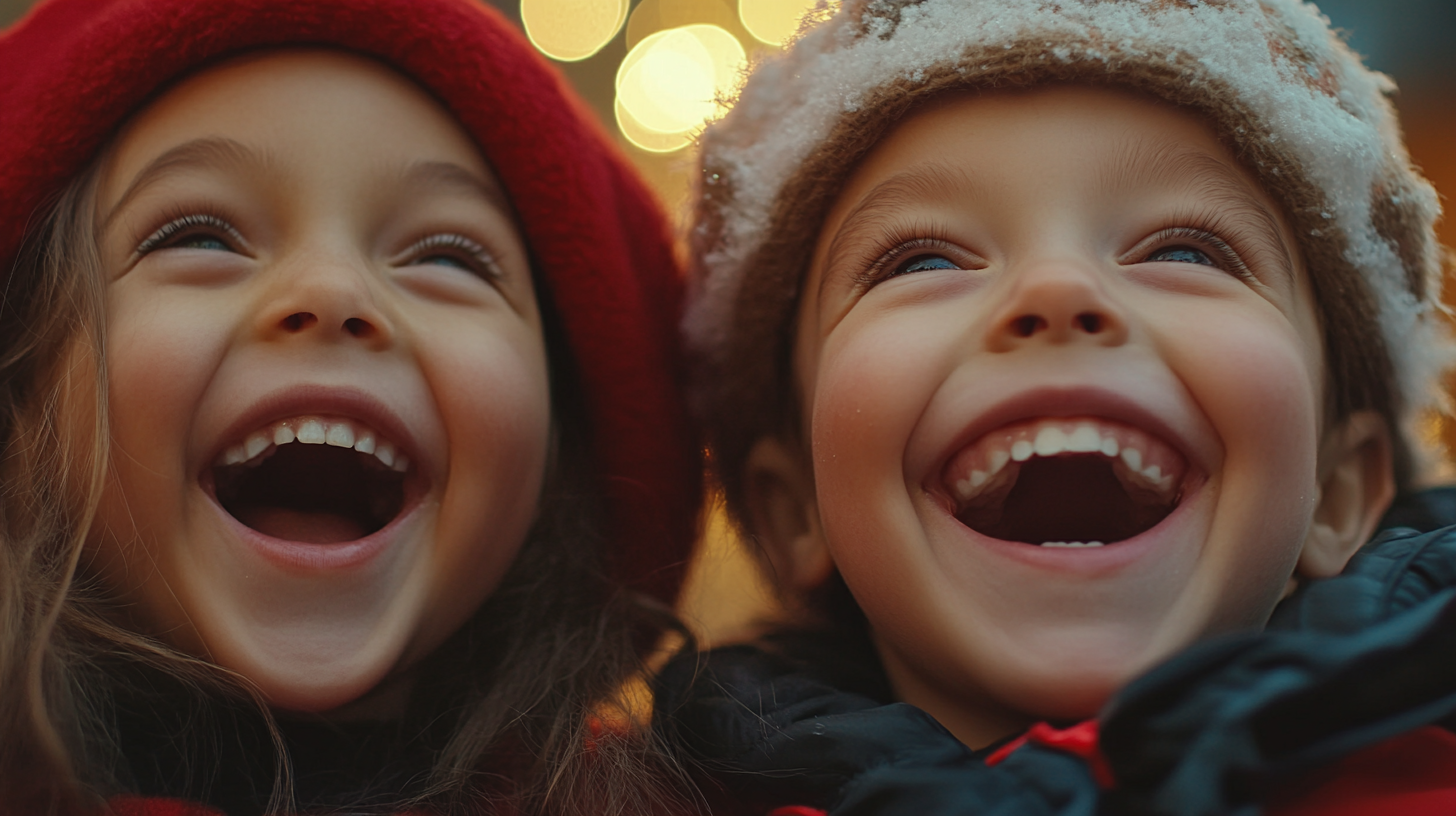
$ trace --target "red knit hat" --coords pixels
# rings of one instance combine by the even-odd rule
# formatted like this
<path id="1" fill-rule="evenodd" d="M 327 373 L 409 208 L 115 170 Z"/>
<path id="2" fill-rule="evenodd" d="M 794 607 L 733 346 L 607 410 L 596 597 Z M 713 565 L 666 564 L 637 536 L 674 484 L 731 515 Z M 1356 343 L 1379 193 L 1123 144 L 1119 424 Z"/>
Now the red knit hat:
<path id="1" fill-rule="evenodd" d="M 169 85 L 191 72 L 249 49 L 283 46 L 322 46 L 346 49 L 382 60 L 430 91 L 451 110 L 493 166 L 515 206 L 526 241 L 561 316 L 579 370 L 609 509 L 610 565 L 618 580 L 669 603 L 675 598 L 696 521 L 700 484 L 698 449 L 680 400 L 677 325 L 682 285 L 659 207 L 578 100 L 508 21 L 473 0 L 55 0 L 42 3 L 0 38 L 0 288 L 13 267 L 24 234 L 43 206 L 90 162 L 127 118 Z"/>

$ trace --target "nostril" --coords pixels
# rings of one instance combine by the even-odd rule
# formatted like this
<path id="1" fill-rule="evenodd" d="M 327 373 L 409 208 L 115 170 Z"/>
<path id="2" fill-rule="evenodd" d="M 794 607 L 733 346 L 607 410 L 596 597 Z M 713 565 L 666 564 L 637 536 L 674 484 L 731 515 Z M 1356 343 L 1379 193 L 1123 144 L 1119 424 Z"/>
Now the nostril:
<path id="1" fill-rule="evenodd" d="M 1103 325 L 1102 317 L 1095 313 L 1087 312 L 1078 315 L 1076 319 L 1081 327 L 1086 333 L 1093 334 L 1099 333 L 1102 329 Z"/>
<path id="2" fill-rule="evenodd" d="M 1012 320 L 1012 330 L 1017 336 L 1025 338 L 1031 336 L 1047 326 L 1045 319 L 1037 315 L 1026 315 Z"/>
<path id="3" fill-rule="evenodd" d="M 347 319 L 344 323 L 344 328 L 347 333 L 356 338 L 365 337 L 371 333 L 372 327 L 368 321 L 356 317 Z"/>
<path id="4" fill-rule="evenodd" d="M 290 332 L 295 332 L 309 327 L 317 322 L 317 317 L 311 313 L 304 312 L 292 313 L 283 319 L 283 327 Z"/>

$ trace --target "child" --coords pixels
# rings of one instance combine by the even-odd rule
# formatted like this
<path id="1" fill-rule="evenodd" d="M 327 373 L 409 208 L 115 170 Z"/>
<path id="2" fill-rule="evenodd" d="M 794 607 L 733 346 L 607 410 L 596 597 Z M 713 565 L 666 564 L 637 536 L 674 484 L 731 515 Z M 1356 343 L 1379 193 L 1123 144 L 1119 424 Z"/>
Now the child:
<path id="1" fill-rule="evenodd" d="M 1433 236 L 1436 195 L 1408 164 L 1380 76 L 1365 70 L 1311 6 L 1292 0 L 852 0 L 750 76 L 730 113 L 702 137 L 703 193 L 693 238 L 697 291 L 686 325 L 704 367 L 700 396 L 729 509 L 760 548 L 776 584 L 806 609 L 798 628 L 665 671 L 657 716 L 750 812 L 807 813 L 1253 813 L 1268 805 L 1308 809 L 1398 792 L 1456 807 L 1456 737 L 1428 726 L 1456 713 L 1451 594 L 1456 537 L 1403 535 L 1383 543 L 1338 577 L 1417 465 L 1406 419 L 1429 404 L 1450 343 L 1437 331 L 1440 253 Z M 1255 634 L 1296 586 L 1268 634 Z"/>
<path id="2" fill-rule="evenodd" d="M 507 22 L 472 0 L 52 0 L 0 38 L 0 266 L 3 270 L 3 525 L 0 529 L 0 794 L 5 812 L 150 814 L 291 812 L 658 813 L 677 797 L 669 765 L 633 730 L 622 688 L 666 625 L 695 521 L 697 457 L 675 389 L 674 325 L 680 285 L 656 204 L 559 81 Z"/>

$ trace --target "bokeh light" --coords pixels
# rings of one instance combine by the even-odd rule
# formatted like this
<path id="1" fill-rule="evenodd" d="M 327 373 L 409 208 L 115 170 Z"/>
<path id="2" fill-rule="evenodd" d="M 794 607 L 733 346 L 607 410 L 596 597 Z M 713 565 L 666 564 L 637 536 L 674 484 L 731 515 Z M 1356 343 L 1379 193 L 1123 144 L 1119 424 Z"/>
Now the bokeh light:
<path id="1" fill-rule="evenodd" d="M 716 25 L 739 37 L 741 41 L 753 41 L 752 35 L 742 28 L 736 8 L 738 0 L 640 0 L 632 10 L 625 27 L 625 46 L 628 51 L 648 36 L 660 31 L 696 24 L 707 24 Z"/>
<path id="2" fill-rule="evenodd" d="M 645 38 L 630 51 L 619 67 L 616 79 L 615 113 L 620 128 L 629 141 L 648 151 L 666 152 L 686 146 L 702 123 L 722 112 L 717 100 L 733 90 L 746 62 L 746 54 L 738 39 L 716 25 L 694 24 L 658 32 Z"/>
<path id="3" fill-rule="evenodd" d="M 744 26 L 753 36 L 770 45 L 781 46 L 795 34 L 803 17 L 815 7 L 815 0 L 739 0 L 739 16 Z"/>
<path id="4" fill-rule="evenodd" d="M 666 153 L 682 149 L 691 143 L 694 134 L 690 130 L 668 133 L 651 130 L 639 123 L 632 114 L 625 109 L 619 97 L 614 106 L 615 118 L 622 135 L 634 146 L 653 153 Z"/>
<path id="5" fill-rule="evenodd" d="M 614 37 L 627 18 L 630 0 L 521 0 L 520 12 L 523 26 L 531 42 L 544 54 L 559 61 L 579 61 L 594 55 Z"/>

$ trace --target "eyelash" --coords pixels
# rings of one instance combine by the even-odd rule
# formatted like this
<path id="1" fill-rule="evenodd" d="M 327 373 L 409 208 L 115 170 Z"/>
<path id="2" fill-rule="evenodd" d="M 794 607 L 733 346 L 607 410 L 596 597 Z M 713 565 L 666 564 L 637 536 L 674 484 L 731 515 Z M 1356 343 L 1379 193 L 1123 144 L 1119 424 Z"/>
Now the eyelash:
<path id="1" fill-rule="evenodd" d="M 1256 280 L 1255 276 L 1235 250 L 1225 241 L 1209 231 L 1190 227 L 1171 227 L 1159 231 L 1147 240 L 1148 249 L 1138 254 L 1144 260 L 1159 251 L 1177 246 L 1180 240 L 1192 242 L 1195 249 L 1207 252 L 1219 268 L 1243 280 Z"/>
<path id="2" fill-rule="evenodd" d="M 174 217 L 139 243 L 133 253 L 138 257 L 143 256 L 160 249 L 168 248 L 168 243 L 190 234 L 198 228 L 205 227 L 215 231 L 214 237 L 225 237 L 230 240 L 223 242 L 238 245 L 244 243 L 241 234 L 224 218 L 208 213 L 188 213 Z"/>
<path id="3" fill-rule="evenodd" d="M 910 262 L 925 256 L 948 256 L 965 252 L 948 241 L 938 229 L 919 229 L 919 237 L 902 237 L 897 233 L 890 233 L 873 249 L 876 259 L 865 268 L 854 276 L 854 281 L 861 289 L 868 289 L 882 282 L 903 274 L 901 268 Z M 960 263 L 947 257 L 953 263 Z"/>
<path id="4" fill-rule="evenodd" d="M 477 242 L 462 235 L 451 233 L 428 235 L 415 242 L 403 253 L 407 265 L 418 263 L 426 258 L 436 255 L 452 255 L 438 250 L 452 250 L 457 260 L 460 260 L 489 280 L 493 281 L 501 278 L 503 274 L 494 256 L 483 246 Z"/>
<path id="5" fill-rule="evenodd" d="M 875 249 L 877 259 L 855 276 L 855 283 L 863 289 L 868 289 L 884 281 L 900 275 L 902 267 L 919 258 L 929 256 L 948 256 L 962 251 L 936 231 L 930 230 L 917 238 L 902 238 L 891 232 Z M 1159 231 L 1144 242 L 1149 247 L 1139 255 L 1144 260 L 1159 251 L 1176 246 L 1179 241 L 1192 242 L 1193 248 L 1208 254 L 1218 268 L 1242 280 L 1257 280 L 1255 276 L 1232 246 L 1212 232 L 1194 227 L 1170 227 Z M 963 267 L 962 263 L 947 257 L 950 262 Z"/>

